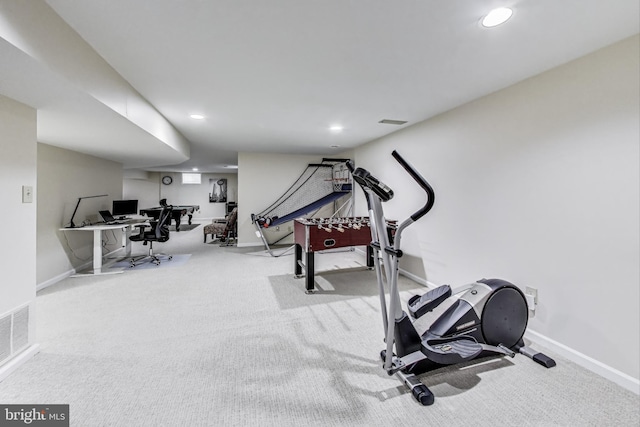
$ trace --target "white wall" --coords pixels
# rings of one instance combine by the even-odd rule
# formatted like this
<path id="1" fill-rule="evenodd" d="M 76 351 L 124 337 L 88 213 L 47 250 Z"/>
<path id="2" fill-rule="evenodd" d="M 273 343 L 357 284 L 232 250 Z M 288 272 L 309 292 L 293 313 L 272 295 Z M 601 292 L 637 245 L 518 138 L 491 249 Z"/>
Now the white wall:
<path id="1" fill-rule="evenodd" d="M 354 152 L 348 151 L 329 156 L 307 155 L 295 155 L 268 153 L 241 152 L 238 156 L 238 245 L 243 246 L 263 246 L 261 239 L 255 235 L 256 230 L 251 221 L 251 214 L 256 214 L 261 212 L 272 204 L 294 184 L 310 163 L 320 163 L 323 157 L 332 158 L 352 158 Z M 278 231 L 271 229 L 264 229 L 268 241 L 273 242 L 290 231 L 288 225 Z M 292 243 L 292 237 L 282 241 L 282 243 Z"/>
<path id="2" fill-rule="evenodd" d="M 0 179 L 0 199 L 3 204 L 2 217 L 4 245 L 0 245 L 0 260 L 3 278 L 0 282 L 0 317 L 25 305 L 31 305 L 30 311 L 32 311 L 36 285 L 36 219 L 37 201 L 34 195 L 33 203 L 22 203 L 22 186 L 32 186 L 33 194 L 38 195 L 36 160 L 36 110 L 0 95 Z M 29 331 L 29 343 L 33 342 L 35 322 L 31 321 Z M 32 312 L 31 319 L 35 318 Z"/>
<path id="3" fill-rule="evenodd" d="M 76 88 L 99 101 L 101 106 L 106 106 L 144 131 L 139 133 L 132 131 L 110 141 L 110 147 L 126 148 L 130 151 L 138 152 L 154 158 L 157 153 L 163 153 L 165 162 L 169 158 L 177 163 L 187 160 L 190 154 L 190 144 L 164 117 L 121 76 L 44 1 L 30 1 L 28 2 L 4 2 L 2 6 L 2 20 L 11 24 L 0 26 L 0 37 L 40 63 L 46 64 L 46 68 L 71 83 Z M 73 147 L 72 137 L 65 141 L 56 140 L 61 134 L 68 137 L 68 132 L 58 131 L 55 127 L 64 116 L 56 114 L 46 108 L 39 110 L 39 121 L 48 123 L 46 137 L 52 138 L 44 142 L 64 143 L 67 148 Z M 66 97 L 62 91 L 56 94 L 57 102 L 61 102 Z M 76 123 L 76 133 L 85 127 L 86 123 Z M 87 109 L 82 116 L 88 119 L 93 117 Z M 77 102 L 87 102 L 81 97 L 74 93 Z M 95 105 L 91 103 L 86 103 L 82 106 Z M 149 147 L 155 148 L 150 152 Z"/>
<path id="4" fill-rule="evenodd" d="M 50 280 L 64 276 L 92 261 L 93 236 L 91 232 L 67 231 L 59 231 L 60 228 L 68 225 L 79 197 L 107 194 L 107 197 L 83 199 L 74 218 L 75 225 L 80 225 L 84 220 L 94 222 L 99 221 L 98 211 L 104 209 L 111 210 L 112 200 L 122 198 L 122 164 L 44 144 L 38 144 L 38 203 L 37 248 L 37 282 L 40 286 Z M 105 254 L 121 248 L 120 231 L 112 233 L 104 233 L 104 242 Z"/>
<path id="5" fill-rule="evenodd" d="M 193 214 L 193 220 L 208 221 L 213 218 L 223 218 L 225 214 L 225 203 L 209 203 L 209 197 L 211 190 L 210 180 L 227 179 L 227 201 L 237 201 L 238 178 L 236 173 L 226 174 L 202 173 L 201 178 L 201 184 L 182 184 L 181 174 L 173 172 L 148 172 L 142 175 L 138 174 L 137 176 L 127 172 L 123 184 L 123 199 L 139 199 L 138 205 L 139 209 L 159 206 L 159 200 L 165 197 L 170 205 L 200 205 L 200 211 Z M 174 180 L 169 186 L 161 183 L 162 176 L 171 176 Z"/>
<path id="6" fill-rule="evenodd" d="M 639 245 L 640 143 L 639 118 L 639 36 L 634 37 L 357 149 L 357 164 L 370 170 L 397 191 L 395 199 L 388 203 L 388 218 L 402 218 L 422 204 L 425 198 L 389 154 L 396 148 L 433 184 L 437 195 L 434 210 L 411 228 L 404 241 L 406 253 L 422 256 L 429 282 L 459 284 L 484 277 L 498 277 L 538 289 L 540 304 L 529 328 L 636 379 L 639 375 L 640 299 Z"/>

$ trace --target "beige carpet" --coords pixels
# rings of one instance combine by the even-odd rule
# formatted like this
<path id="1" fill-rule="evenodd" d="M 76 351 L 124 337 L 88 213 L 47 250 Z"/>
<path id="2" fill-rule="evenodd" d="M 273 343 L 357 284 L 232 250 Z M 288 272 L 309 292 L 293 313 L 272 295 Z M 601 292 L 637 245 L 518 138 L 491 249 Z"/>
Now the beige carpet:
<path id="1" fill-rule="evenodd" d="M 438 371 L 422 377 L 437 397 L 434 406 L 421 407 L 395 378 L 382 371 L 377 357 L 384 344 L 374 273 L 367 270 L 319 274 L 320 293 L 304 295 L 304 280 L 292 278 L 293 256 L 275 258 L 250 255 L 248 249 L 203 244 L 200 232 L 176 233 L 158 251 L 193 254 L 185 264 L 170 268 L 133 271 L 111 276 L 70 278 L 40 292 L 37 298 L 37 329 L 41 352 L 0 384 L 0 403 L 70 403 L 71 426 L 385 426 L 423 425 L 444 426 L 638 426 L 640 397 L 554 354 L 559 366 L 548 371 L 520 354 L 513 359 L 494 359 Z M 402 295 L 405 300 L 422 288 L 403 278 Z M 318 264 L 340 265 L 342 254 L 333 259 L 318 259 Z"/>

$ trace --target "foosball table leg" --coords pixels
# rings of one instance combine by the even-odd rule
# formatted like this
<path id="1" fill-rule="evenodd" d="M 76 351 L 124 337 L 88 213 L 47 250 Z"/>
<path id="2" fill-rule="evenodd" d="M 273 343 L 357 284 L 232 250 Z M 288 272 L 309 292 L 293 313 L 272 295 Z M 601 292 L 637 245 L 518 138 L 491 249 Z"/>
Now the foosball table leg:
<path id="1" fill-rule="evenodd" d="M 313 293 L 315 289 L 314 284 L 314 252 L 310 251 L 308 252 L 304 252 L 301 245 L 295 243 L 294 248 L 295 255 L 294 260 L 294 277 L 297 278 L 305 277 L 305 292 L 309 294 Z M 303 251 L 305 255 L 303 264 Z"/>
<path id="2" fill-rule="evenodd" d="M 366 264 L 368 269 L 372 270 L 374 267 L 374 253 L 373 249 L 370 245 L 366 245 Z"/>
<path id="3" fill-rule="evenodd" d="M 302 246 L 298 244 L 295 244 L 294 251 L 295 251 L 294 264 L 294 278 L 298 278 L 302 277 L 302 268 L 301 264 L 302 258 Z"/>
<path id="4" fill-rule="evenodd" d="M 315 289 L 314 286 L 314 252 L 310 251 L 306 253 L 306 259 L 305 266 L 306 272 L 305 276 L 306 294 L 313 293 Z"/>

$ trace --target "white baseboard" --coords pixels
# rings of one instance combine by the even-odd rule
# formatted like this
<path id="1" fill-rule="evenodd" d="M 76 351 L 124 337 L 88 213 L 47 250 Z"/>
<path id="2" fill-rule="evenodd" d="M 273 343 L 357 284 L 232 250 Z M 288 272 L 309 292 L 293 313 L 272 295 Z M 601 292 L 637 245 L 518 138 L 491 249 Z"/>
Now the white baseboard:
<path id="1" fill-rule="evenodd" d="M 41 291 L 41 290 L 53 285 L 66 278 L 76 273 L 76 269 L 71 269 L 54 277 L 47 280 L 39 284 L 37 284 L 36 288 L 36 292 Z"/>
<path id="2" fill-rule="evenodd" d="M 263 247 L 265 246 L 261 243 L 239 243 L 235 246 L 240 247 Z"/>
<path id="3" fill-rule="evenodd" d="M 404 276 L 409 278 L 417 283 L 430 288 L 435 286 L 430 286 L 429 282 L 425 279 L 415 275 L 403 269 L 399 269 L 399 273 Z"/>
<path id="4" fill-rule="evenodd" d="M 36 285 L 36 292 L 46 288 L 55 284 L 62 280 L 75 274 L 79 271 L 83 271 L 89 269 L 93 266 L 93 261 L 89 260 L 75 269 L 71 269 L 45 281 L 41 283 Z M 119 252 L 124 251 L 124 248 L 120 247 L 102 256 L 105 258 L 109 258 Z M 108 265 L 108 263 L 103 263 L 104 266 Z"/>
<path id="5" fill-rule="evenodd" d="M 635 393 L 640 395 L 640 381 L 628 375 L 590 357 L 534 331 L 527 330 L 525 334 L 526 338 L 547 348 L 559 354 L 573 362 Z"/>
<path id="6" fill-rule="evenodd" d="M 0 382 L 1 382 L 22 365 L 34 356 L 41 350 L 39 344 L 32 344 L 20 353 L 15 356 L 7 362 L 0 367 Z"/>

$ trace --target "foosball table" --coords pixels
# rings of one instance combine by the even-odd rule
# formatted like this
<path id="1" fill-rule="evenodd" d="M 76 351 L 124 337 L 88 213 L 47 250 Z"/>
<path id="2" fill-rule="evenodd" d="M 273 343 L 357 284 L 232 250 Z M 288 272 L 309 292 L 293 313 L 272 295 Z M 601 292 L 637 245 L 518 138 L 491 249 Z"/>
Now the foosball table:
<path id="1" fill-rule="evenodd" d="M 344 247 L 361 246 L 367 246 L 366 265 L 370 268 L 374 267 L 373 250 L 369 245 L 372 241 L 369 217 L 342 217 L 340 218 L 318 218 L 298 219 L 294 221 L 295 260 L 294 269 L 294 277 L 299 278 L 305 276 L 305 286 L 307 294 L 314 291 L 314 252 Z M 302 273 L 304 269 L 306 274 Z"/>

